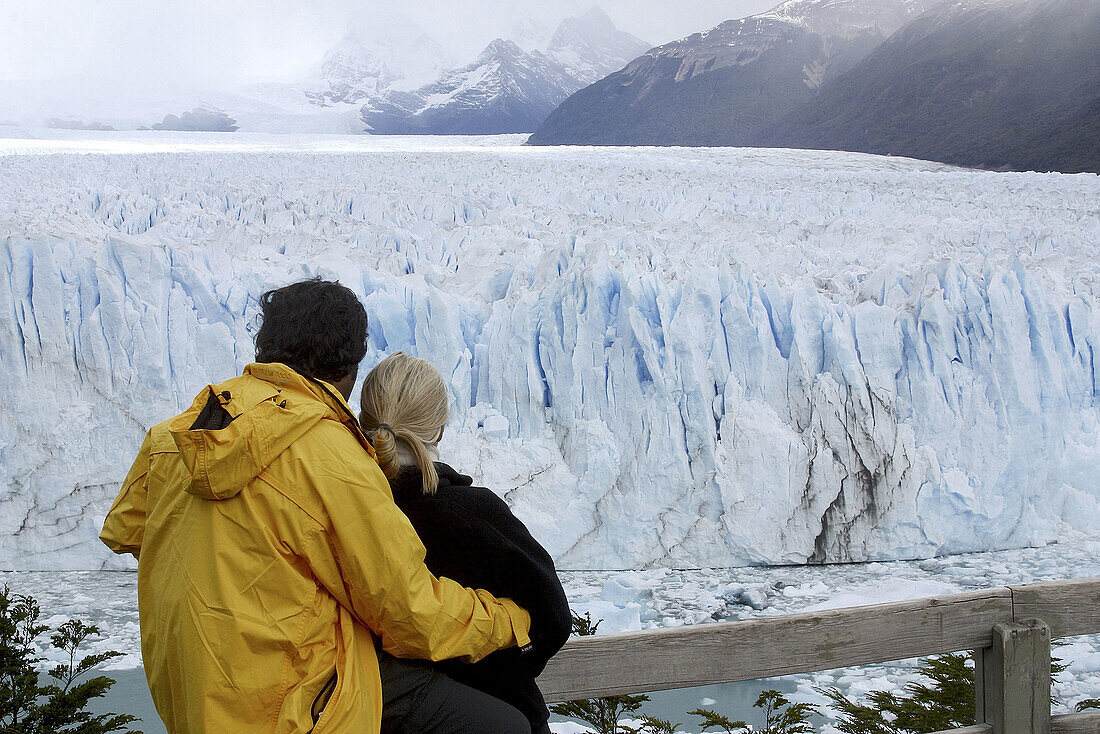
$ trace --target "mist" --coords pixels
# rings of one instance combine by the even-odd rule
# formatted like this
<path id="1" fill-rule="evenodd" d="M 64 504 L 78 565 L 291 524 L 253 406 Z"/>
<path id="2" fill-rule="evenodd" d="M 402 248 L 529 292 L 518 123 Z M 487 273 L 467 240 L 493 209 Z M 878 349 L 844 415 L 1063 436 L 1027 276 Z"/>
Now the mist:
<path id="1" fill-rule="evenodd" d="M 592 6 L 591 0 L 557 0 L 539 3 L 522 3 L 509 0 L 378 2 L 322 0 L 310 3 L 289 0 L 162 0 L 152 3 L 137 0 L 1 0 L 0 5 L 0 80 L 32 81 L 70 79 L 96 80 L 125 95 L 163 86 L 228 90 L 253 82 L 291 82 L 307 77 L 325 54 L 352 26 L 384 33 L 386 25 L 400 15 L 423 27 L 459 62 L 469 62 L 492 38 L 509 36 L 519 28 L 549 27 Z M 723 21 L 760 12 L 775 4 L 777 0 L 603 0 L 599 3 L 619 28 L 655 45 L 709 28 Z"/>

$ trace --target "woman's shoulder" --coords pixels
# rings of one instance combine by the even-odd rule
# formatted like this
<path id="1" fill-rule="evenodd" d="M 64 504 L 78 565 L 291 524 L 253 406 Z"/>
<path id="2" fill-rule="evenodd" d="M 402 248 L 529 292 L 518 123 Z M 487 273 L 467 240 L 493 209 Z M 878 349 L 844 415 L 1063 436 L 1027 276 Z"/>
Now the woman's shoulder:
<path id="1" fill-rule="evenodd" d="M 510 513 L 506 502 L 490 489 L 480 486 L 475 486 L 470 476 L 459 472 L 448 464 L 439 462 L 435 464 L 440 481 L 437 496 L 459 501 L 468 504 L 476 505 L 486 509 L 492 509 L 498 512 L 502 511 Z"/>
<path id="2" fill-rule="evenodd" d="M 434 465 L 441 485 L 446 484 L 451 487 L 472 487 L 473 483 L 472 477 L 461 473 L 448 464 L 441 462 L 435 462 Z"/>
<path id="3" fill-rule="evenodd" d="M 506 503 L 488 488 L 473 485 L 472 477 L 461 473 L 446 463 L 438 462 L 434 464 L 439 479 L 436 494 L 432 496 L 422 495 L 422 474 L 417 466 L 403 466 L 398 475 L 390 483 L 396 497 L 399 494 L 411 494 L 422 497 L 427 501 L 438 500 L 468 504 L 487 505 L 495 509 L 508 509 Z"/>

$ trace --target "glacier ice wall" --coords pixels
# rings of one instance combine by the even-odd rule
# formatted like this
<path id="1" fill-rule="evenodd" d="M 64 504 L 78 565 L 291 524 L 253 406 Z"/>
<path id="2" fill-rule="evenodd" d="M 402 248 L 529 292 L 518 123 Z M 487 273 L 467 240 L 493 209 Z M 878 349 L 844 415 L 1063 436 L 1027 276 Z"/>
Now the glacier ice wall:
<path id="1" fill-rule="evenodd" d="M 317 274 L 341 279 L 364 299 L 372 330 L 364 371 L 386 353 L 400 348 L 433 361 L 451 385 L 452 417 L 442 456 L 501 493 L 565 568 L 687 567 L 901 558 L 1052 542 L 1070 530 L 1100 533 L 1100 412 L 1095 352 L 1100 343 L 1098 304 L 1099 177 L 969 172 L 904 160 L 818 152 L 536 149 L 420 141 L 375 148 L 366 140 L 358 152 L 213 151 L 76 156 L 61 153 L 0 158 L 0 568 L 120 568 L 95 535 L 145 429 L 187 404 L 202 385 L 234 375 L 251 357 L 257 298 L 265 289 Z"/>

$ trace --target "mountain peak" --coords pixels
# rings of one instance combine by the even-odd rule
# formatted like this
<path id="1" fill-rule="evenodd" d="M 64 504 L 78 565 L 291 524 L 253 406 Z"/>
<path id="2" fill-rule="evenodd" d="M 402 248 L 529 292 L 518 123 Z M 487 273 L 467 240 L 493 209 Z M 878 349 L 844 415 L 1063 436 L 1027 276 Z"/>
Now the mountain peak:
<path id="1" fill-rule="evenodd" d="M 510 40 L 502 38 L 496 38 L 488 44 L 478 56 L 478 62 L 495 57 L 518 57 L 526 54 L 517 44 Z"/>
<path id="2" fill-rule="evenodd" d="M 596 81 L 621 68 L 626 63 L 649 50 L 649 44 L 617 28 L 607 14 L 597 5 L 592 5 L 583 14 L 565 19 L 559 25 L 550 41 L 547 52 L 566 66 L 573 74 L 586 83 Z"/>
<path id="3" fill-rule="evenodd" d="M 359 103 L 381 95 L 391 89 L 413 89 L 433 80 L 453 62 L 442 46 L 421 27 L 400 14 L 392 14 L 382 19 L 352 20 L 341 40 L 326 53 L 319 66 L 319 82 L 329 89 L 310 93 L 310 97 L 316 104 Z"/>
<path id="4" fill-rule="evenodd" d="M 496 38 L 486 46 L 471 64 L 443 72 L 431 82 L 414 89 L 400 89 L 395 85 L 382 97 L 369 101 L 361 110 L 361 119 L 375 132 L 496 133 L 533 131 L 550 112 L 575 91 L 617 70 L 647 50 L 648 44 L 618 29 L 602 9 L 593 5 L 580 15 L 566 19 L 559 23 L 547 46 L 532 42 L 540 35 L 540 29 L 530 24 L 520 27 L 522 45 L 509 38 Z"/>
<path id="5" fill-rule="evenodd" d="M 596 4 L 592 4 L 582 13 L 574 18 L 580 20 L 591 26 L 601 25 L 612 30 L 617 30 L 612 20 L 602 8 Z"/>

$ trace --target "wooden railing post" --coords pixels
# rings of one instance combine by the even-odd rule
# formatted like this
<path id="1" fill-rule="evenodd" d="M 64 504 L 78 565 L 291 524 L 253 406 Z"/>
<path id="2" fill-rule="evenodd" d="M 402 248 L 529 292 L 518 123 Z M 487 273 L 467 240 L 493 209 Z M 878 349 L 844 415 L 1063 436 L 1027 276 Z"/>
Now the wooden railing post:
<path id="1" fill-rule="evenodd" d="M 993 734 L 1050 734 L 1050 696 L 1051 632 L 1049 626 L 1040 620 L 1032 619 L 1022 623 L 998 623 L 993 627 L 993 646 L 976 651 L 975 659 L 976 703 L 976 722 L 991 724 Z"/>

